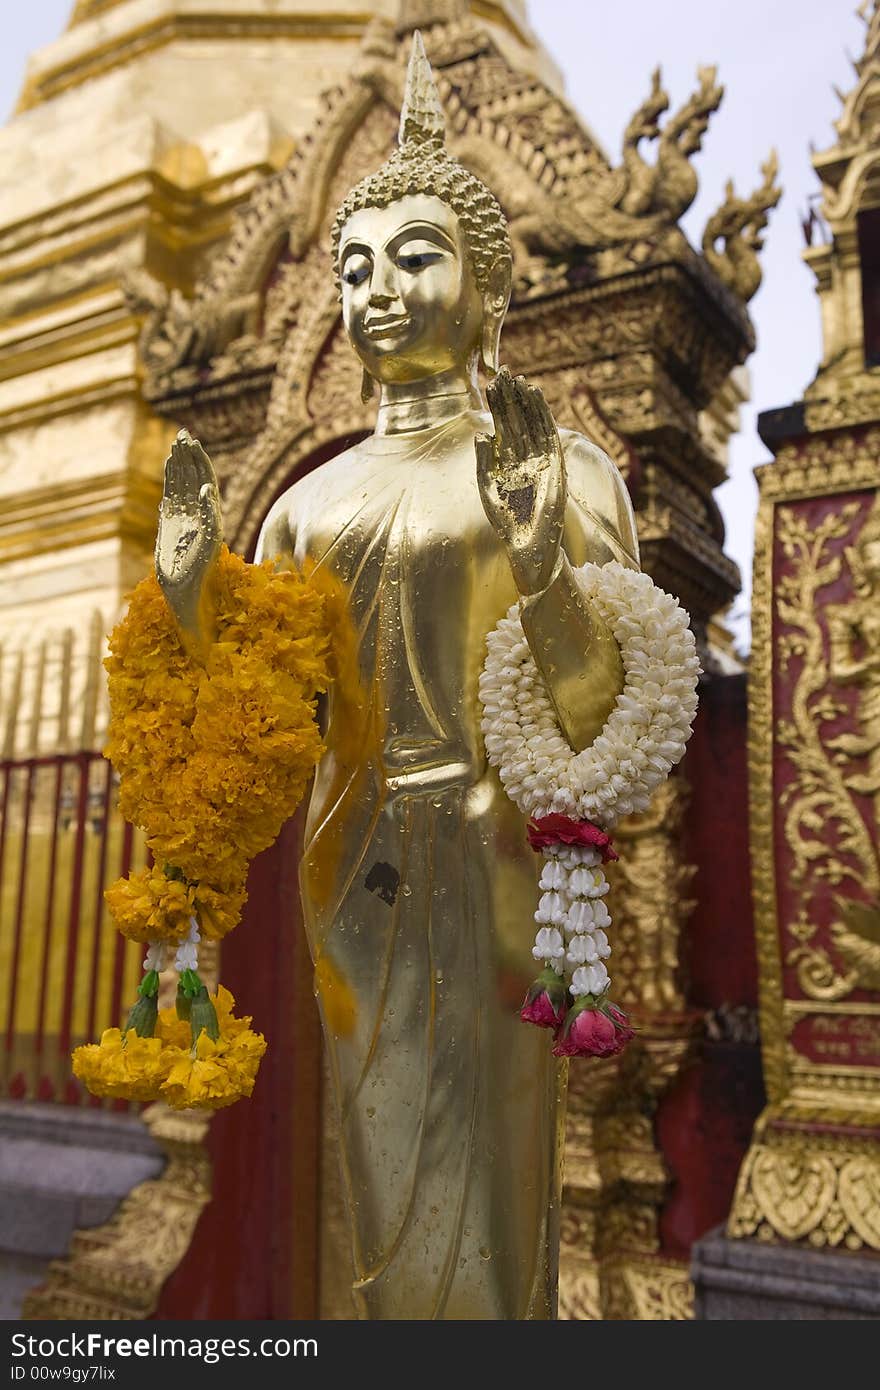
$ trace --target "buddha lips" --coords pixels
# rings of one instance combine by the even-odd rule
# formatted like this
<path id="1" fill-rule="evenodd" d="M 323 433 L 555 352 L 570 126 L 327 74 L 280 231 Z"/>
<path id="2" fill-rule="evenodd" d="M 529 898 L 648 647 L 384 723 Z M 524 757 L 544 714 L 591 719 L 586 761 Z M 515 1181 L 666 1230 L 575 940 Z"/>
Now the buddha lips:
<path id="1" fill-rule="evenodd" d="M 526 642 L 516 605 L 487 637 L 487 656 L 479 684 L 486 752 L 507 793 L 529 821 L 527 833 L 532 848 L 544 855 L 533 957 L 543 965 L 520 1010 L 523 1021 L 554 1030 L 554 1056 L 615 1056 L 634 1035 L 626 1015 L 608 996 L 611 915 L 603 900 L 609 889 L 602 865 L 617 858 L 607 830 L 624 816 L 647 809 L 652 794 L 683 755 L 697 706 L 696 687 L 700 669 L 687 615 L 674 598 L 658 589 L 648 575 L 613 562 L 603 566 L 588 563 L 574 572 L 585 598 L 608 624 L 620 649 L 625 685 L 598 737 L 578 754 L 571 749 L 558 724 L 555 709 Z"/>

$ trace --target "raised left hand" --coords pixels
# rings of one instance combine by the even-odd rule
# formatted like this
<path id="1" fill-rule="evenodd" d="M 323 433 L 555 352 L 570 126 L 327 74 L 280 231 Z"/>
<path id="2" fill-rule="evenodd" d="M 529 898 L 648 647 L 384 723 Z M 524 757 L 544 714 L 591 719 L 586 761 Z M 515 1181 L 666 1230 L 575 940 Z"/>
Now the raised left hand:
<path id="1" fill-rule="evenodd" d="M 496 430 L 493 436 L 478 435 L 475 441 L 478 482 L 487 517 L 506 547 L 517 587 L 524 596 L 544 590 L 553 574 L 562 539 L 567 492 L 564 456 L 555 423 L 540 389 L 502 368 L 486 391 Z"/>

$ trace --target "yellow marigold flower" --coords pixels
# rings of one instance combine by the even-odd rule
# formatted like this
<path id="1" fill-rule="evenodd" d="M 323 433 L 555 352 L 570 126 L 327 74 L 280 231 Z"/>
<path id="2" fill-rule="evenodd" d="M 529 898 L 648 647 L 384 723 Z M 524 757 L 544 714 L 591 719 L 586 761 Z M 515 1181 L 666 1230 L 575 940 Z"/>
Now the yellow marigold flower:
<path id="1" fill-rule="evenodd" d="M 108 1029 L 103 1033 L 100 1044 L 91 1044 L 77 1048 L 72 1055 L 74 1073 L 94 1095 L 141 1101 L 156 1100 L 172 1062 L 160 1037 L 142 1038 L 130 1030 L 124 1036 L 120 1029 Z"/>
<path id="2" fill-rule="evenodd" d="M 188 1051 L 192 1043 L 191 1030 L 189 1022 L 179 1018 L 175 1007 L 159 1010 L 155 1034 L 168 1049 L 173 1049 L 177 1051 Z M 174 1060 L 178 1060 L 175 1055 Z"/>
<path id="3" fill-rule="evenodd" d="M 135 588 L 127 614 L 111 635 L 108 659 L 111 718 L 106 752 L 121 776 L 120 805 L 124 817 L 143 828 L 156 860 L 174 864 L 191 883 L 209 883 L 213 891 L 231 893 L 225 913 L 209 892 L 207 934 L 218 939 L 239 919 L 248 862 L 272 843 L 301 798 L 323 748 L 315 720 L 315 696 L 328 682 L 330 634 L 324 618 L 324 596 L 297 573 L 247 564 L 223 548 L 213 579 L 216 637 L 203 667 L 192 661 L 182 646 L 174 619 L 153 574 Z"/>
<path id="4" fill-rule="evenodd" d="M 217 1012 L 220 1035 L 215 1042 L 203 1031 L 194 1047 L 177 1055 L 161 1087 L 161 1098 L 174 1109 L 216 1109 L 225 1107 L 252 1093 L 260 1061 L 266 1049 L 265 1037 L 250 1030 L 250 1018 L 236 1019 L 233 1015 L 234 1000 L 231 994 L 221 986 L 212 998 Z"/>
<path id="5" fill-rule="evenodd" d="M 107 668 L 110 699 L 110 722 L 106 752 L 120 776 L 120 808 L 126 819 L 142 828 L 157 864 L 113 885 L 105 894 L 115 923 L 126 936 L 141 942 L 183 943 L 195 916 L 202 938 L 219 941 L 241 919 L 249 861 L 272 843 L 300 800 L 323 749 L 315 717 L 317 695 L 328 687 L 334 626 L 327 616 L 328 597 L 315 583 L 292 571 L 275 572 L 271 564 L 249 565 L 223 547 L 211 581 L 216 636 L 203 665 L 189 657 L 154 573 L 134 589 L 127 613 L 111 635 Z M 99 1045 L 77 1049 L 74 1068 L 95 1093 L 153 1100 L 158 1092 L 174 1107 L 218 1108 L 251 1093 L 266 1041 L 250 1029 L 251 1018 L 235 1019 L 232 996 L 221 988 L 214 1001 L 221 1034 L 213 1041 L 203 1032 L 192 1049 L 190 1027 L 171 1010 L 161 1011 L 155 1038 L 143 1039 L 111 1029 Z M 168 878 L 160 867 L 168 863 L 183 877 Z"/>
<path id="6" fill-rule="evenodd" d="M 247 900 L 247 891 L 243 884 L 234 884 L 224 889 L 218 888 L 206 883 L 199 883 L 196 888 L 196 907 L 200 932 L 203 939 L 220 940 L 238 924 L 244 906 Z"/>
<path id="7" fill-rule="evenodd" d="M 252 1021 L 250 1016 L 236 1018 L 233 1011 L 235 1004 L 234 996 L 224 985 L 218 984 L 216 993 L 210 996 L 216 1011 L 221 1036 L 234 1037 L 237 1033 L 248 1029 Z"/>
<path id="8" fill-rule="evenodd" d="M 193 887 L 179 880 L 168 878 L 160 867 L 156 865 L 118 880 L 107 889 L 104 895 L 115 924 L 122 934 L 131 940 L 143 943 L 161 941 L 178 944 L 186 939 L 195 909 L 196 893 Z"/>

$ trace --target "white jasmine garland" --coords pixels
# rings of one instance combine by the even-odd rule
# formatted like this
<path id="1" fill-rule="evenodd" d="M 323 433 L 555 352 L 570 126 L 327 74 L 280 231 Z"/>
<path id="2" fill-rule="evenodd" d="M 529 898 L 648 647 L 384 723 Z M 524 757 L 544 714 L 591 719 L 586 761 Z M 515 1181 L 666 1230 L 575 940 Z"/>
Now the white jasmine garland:
<path id="1" fill-rule="evenodd" d="M 571 993 L 576 999 L 583 995 L 590 994 L 596 996 L 600 995 L 606 991 L 610 983 L 610 979 L 606 967 L 600 961 L 597 965 L 582 966 L 575 970 L 570 985 Z"/>
<path id="2" fill-rule="evenodd" d="M 200 935 L 197 922 L 194 916 L 190 918 L 190 928 L 186 940 L 178 948 L 175 956 L 174 967 L 181 974 L 187 970 L 198 971 L 198 945 L 200 941 Z"/>
<path id="3" fill-rule="evenodd" d="M 624 816 L 647 808 L 652 794 L 683 755 L 697 706 L 696 689 L 699 665 L 687 614 L 673 597 L 656 587 L 648 575 L 613 562 L 602 566 L 587 564 L 573 571 L 583 592 L 610 627 L 620 647 L 626 682 L 601 733 L 587 749 L 575 754 L 559 730 L 552 704 L 523 635 L 517 606 L 512 607 L 487 638 L 488 653 L 478 687 L 483 708 L 482 726 L 489 763 L 498 768 L 505 790 L 526 817 L 541 817 L 555 812 L 590 821 L 606 830 Z"/>
<path id="4" fill-rule="evenodd" d="M 151 942 L 145 956 L 143 967 L 145 974 L 154 971 L 160 973 L 166 969 L 166 948 L 164 942 Z"/>
<path id="5" fill-rule="evenodd" d="M 571 940 L 565 958 L 567 963 L 574 971 L 579 965 L 595 963 L 599 960 L 599 956 L 597 946 L 593 936 L 589 932 L 576 936 Z"/>
<path id="6" fill-rule="evenodd" d="M 555 891 L 542 894 L 538 909 L 535 915 L 535 921 L 542 923 L 560 924 L 565 920 L 568 909 L 568 903 L 565 896 Z"/>
<path id="7" fill-rule="evenodd" d="M 484 740 L 489 763 L 497 768 L 506 792 L 526 817 L 538 819 L 555 813 L 608 830 L 622 817 L 647 809 L 652 795 L 683 755 L 697 708 L 696 686 L 700 670 L 688 617 L 675 598 L 658 588 L 648 575 L 613 562 L 605 565 L 586 564 L 573 572 L 585 596 L 609 625 L 621 651 L 625 686 L 597 739 L 585 750 L 574 753 L 560 730 L 551 700 L 524 637 L 516 604 L 487 638 L 487 656 L 479 682 Z M 544 848 L 545 863 L 540 880 L 542 894 L 534 920 L 540 925 L 532 955 L 566 977 L 573 998 L 603 995 L 611 983 L 603 960 L 611 953 L 605 930 L 612 921 L 603 897 L 609 891 L 599 851 L 591 847 L 554 844 Z"/>
<path id="8" fill-rule="evenodd" d="M 566 927 L 569 932 L 582 933 L 589 933 L 597 926 L 592 903 L 588 900 L 580 900 L 573 901 L 566 916 Z"/>
<path id="9" fill-rule="evenodd" d="M 560 975 L 563 969 L 562 962 L 565 952 L 562 933 L 557 929 L 544 927 L 538 931 L 532 953 L 535 959 L 543 961 L 547 965 L 552 965 Z"/>
<path id="10" fill-rule="evenodd" d="M 539 924 L 551 921 L 555 926 L 539 926 L 532 953 L 536 959 L 566 978 L 569 990 L 575 999 L 587 993 L 601 993 L 608 989 L 609 977 L 603 962 L 610 954 L 608 938 L 603 928 L 610 925 L 610 915 L 602 898 L 609 886 L 602 869 L 599 851 L 591 848 L 554 845 L 543 848 L 545 861 L 540 884 L 553 882 L 556 888 L 542 894 L 535 919 Z"/>

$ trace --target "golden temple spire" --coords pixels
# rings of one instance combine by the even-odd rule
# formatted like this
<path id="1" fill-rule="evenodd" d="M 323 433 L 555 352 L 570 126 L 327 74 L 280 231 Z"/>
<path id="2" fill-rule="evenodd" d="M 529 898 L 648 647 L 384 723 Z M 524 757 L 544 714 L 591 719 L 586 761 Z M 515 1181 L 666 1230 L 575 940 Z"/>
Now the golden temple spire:
<path id="1" fill-rule="evenodd" d="M 880 53 L 880 0 L 864 0 L 857 12 L 858 16 L 866 23 L 866 33 L 864 54 L 858 65 L 868 62 Z"/>
<path id="2" fill-rule="evenodd" d="M 427 58 L 421 34 L 418 29 L 414 32 L 406 79 L 404 97 L 400 115 L 399 144 L 402 151 L 408 146 L 429 146 L 442 147 L 445 142 L 445 118 L 430 64 Z"/>
<path id="3" fill-rule="evenodd" d="M 880 163 L 880 0 L 865 0 L 857 12 L 866 27 L 863 55 L 854 62 L 857 79 L 851 91 L 841 94 L 842 110 L 835 124 L 838 139 L 830 149 L 812 153 L 812 164 L 822 184 L 821 220 L 811 213 L 803 225 L 808 242 L 804 255 L 817 278 L 823 328 L 823 360 L 816 378 L 806 394 L 810 427 L 821 428 L 820 424 L 876 420 L 876 373 L 880 360 L 880 314 L 877 309 L 880 274 L 876 252 L 879 226 L 875 192 Z M 814 235 L 817 226 L 825 229 L 825 236 L 816 243 Z"/>

